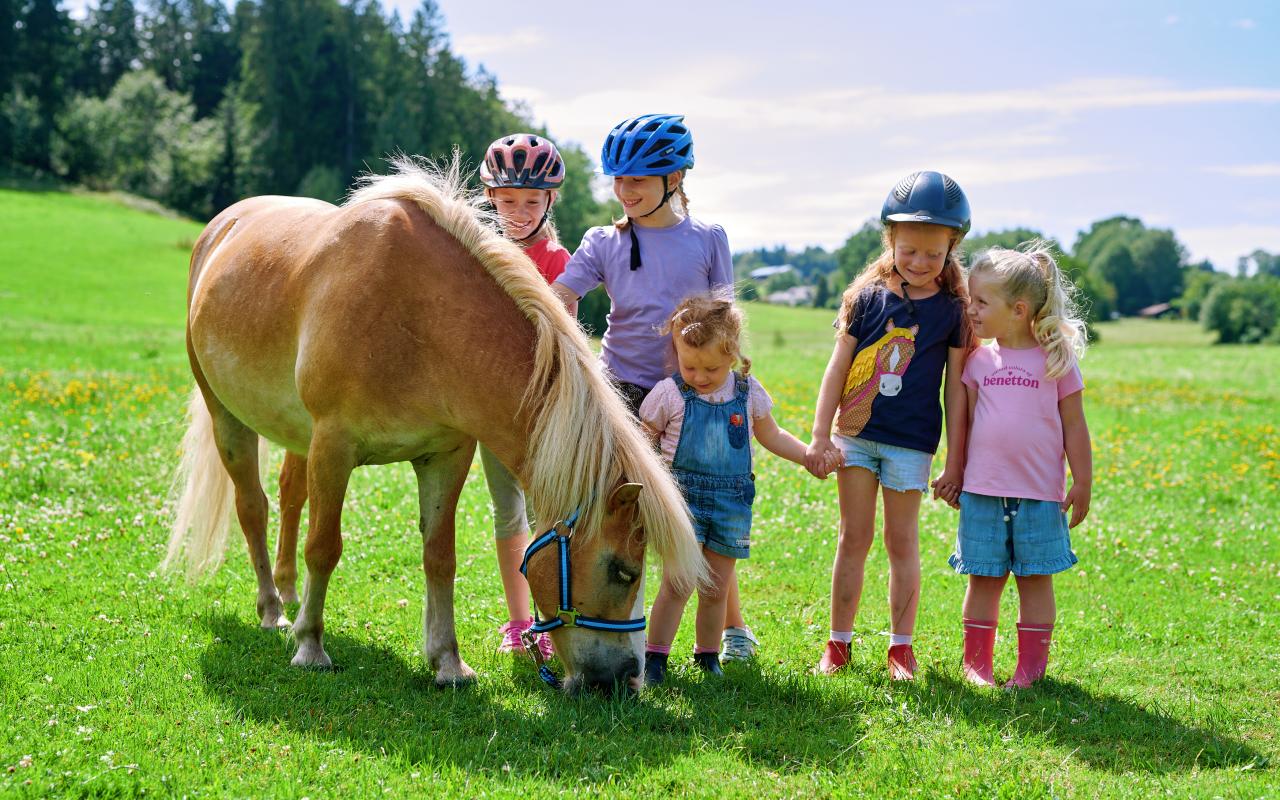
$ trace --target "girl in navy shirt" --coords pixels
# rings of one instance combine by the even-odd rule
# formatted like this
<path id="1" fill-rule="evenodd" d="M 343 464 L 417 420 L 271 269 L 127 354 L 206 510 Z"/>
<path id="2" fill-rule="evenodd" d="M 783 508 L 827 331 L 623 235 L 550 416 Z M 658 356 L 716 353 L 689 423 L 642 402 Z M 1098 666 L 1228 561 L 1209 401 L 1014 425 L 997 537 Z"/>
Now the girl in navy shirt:
<path id="1" fill-rule="evenodd" d="M 861 594 L 866 559 L 874 534 L 877 490 L 883 494 L 885 547 L 889 558 L 890 641 L 888 665 L 893 680 L 912 680 L 917 668 L 911 645 L 920 591 L 918 514 L 943 426 L 939 395 L 945 374 L 948 440 L 947 463 L 935 484 L 935 496 L 954 504 L 962 483 L 967 407 L 961 376 L 970 339 L 964 311 L 967 295 L 957 246 L 971 225 L 968 202 L 957 183 L 937 172 L 919 172 L 904 178 L 893 188 L 882 209 L 885 251 L 852 282 L 842 298 L 835 349 L 822 379 L 806 466 L 817 475 L 831 454 L 839 454 L 838 486 L 841 520 L 832 580 L 831 634 L 817 670 L 834 674 L 848 664 L 853 622 Z"/>

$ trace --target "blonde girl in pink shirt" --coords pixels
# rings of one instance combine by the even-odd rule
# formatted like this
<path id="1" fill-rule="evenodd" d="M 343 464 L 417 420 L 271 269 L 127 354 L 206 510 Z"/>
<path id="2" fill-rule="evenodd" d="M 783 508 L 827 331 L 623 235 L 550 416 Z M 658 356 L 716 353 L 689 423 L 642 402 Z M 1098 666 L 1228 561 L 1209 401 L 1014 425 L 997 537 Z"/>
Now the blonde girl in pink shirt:
<path id="1" fill-rule="evenodd" d="M 1069 530 L 1085 519 L 1089 509 L 1092 479 L 1091 443 L 1083 408 L 1083 384 L 1077 362 L 1086 345 L 1084 324 L 1072 304 L 1073 289 L 1043 242 L 1032 242 L 1015 251 L 996 247 L 982 255 L 968 272 L 969 318 L 977 337 L 992 340 L 968 356 L 962 379 L 966 388 L 970 425 L 956 548 L 949 562 L 958 573 L 970 575 L 963 611 L 964 636 L 963 665 L 967 679 L 979 685 L 994 686 L 993 654 L 1000 598 L 1011 571 L 1015 577 L 1020 599 L 1017 666 L 1005 688 L 1027 688 L 1045 674 L 1056 610 L 1052 575 L 1070 568 L 1078 560 L 1071 549 Z M 1067 490 L 1063 455 L 1071 467 L 1072 483 Z"/>

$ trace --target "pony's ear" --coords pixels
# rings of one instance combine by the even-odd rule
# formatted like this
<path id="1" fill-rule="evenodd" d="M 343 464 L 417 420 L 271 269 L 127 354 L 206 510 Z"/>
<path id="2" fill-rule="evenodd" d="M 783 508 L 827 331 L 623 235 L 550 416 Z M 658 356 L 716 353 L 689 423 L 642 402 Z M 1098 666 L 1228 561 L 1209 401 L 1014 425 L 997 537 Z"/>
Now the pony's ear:
<path id="1" fill-rule="evenodd" d="M 616 488 L 609 497 L 606 506 L 607 513 L 611 515 L 634 507 L 643 488 L 643 484 L 631 483 L 624 483 Z"/>

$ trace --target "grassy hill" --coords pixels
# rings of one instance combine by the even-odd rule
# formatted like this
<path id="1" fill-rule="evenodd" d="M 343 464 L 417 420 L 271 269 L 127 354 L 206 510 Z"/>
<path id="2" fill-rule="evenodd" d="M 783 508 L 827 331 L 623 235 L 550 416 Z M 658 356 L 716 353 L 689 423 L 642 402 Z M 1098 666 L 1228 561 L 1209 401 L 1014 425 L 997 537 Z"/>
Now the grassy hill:
<path id="1" fill-rule="evenodd" d="M 1059 616 L 1048 681 L 1017 694 L 971 689 L 959 675 L 959 617 L 965 582 L 946 567 L 957 520 L 949 508 L 927 501 L 920 521 L 924 588 L 916 646 L 925 674 L 914 686 L 893 686 L 884 677 L 886 561 L 879 543 L 872 550 L 851 671 L 834 679 L 811 676 L 828 628 L 829 576 L 838 519 L 834 482 L 819 482 L 766 453 L 759 457 L 753 554 L 740 568 L 745 613 L 764 643 L 758 664 L 731 666 L 724 681 L 707 681 L 682 662 L 692 646 L 691 610 L 676 642 L 674 679 L 634 700 L 566 699 L 543 691 L 529 665 L 493 654 L 503 613 L 483 479 L 475 466 L 459 510 L 458 626 L 462 654 L 482 675 L 472 690 L 436 692 L 420 655 L 422 584 L 413 473 L 405 464 L 356 471 L 344 516 L 346 548 L 329 595 L 326 640 L 339 672 L 292 670 L 288 638 L 256 629 L 252 573 L 238 541 L 219 575 L 194 587 L 155 574 L 166 537 L 166 495 L 190 380 L 181 343 L 186 264 L 199 225 L 129 208 L 106 197 L 0 191 L 0 718 L 0 794 L 7 796 L 539 796 L 590 793 L 607 797 L 727 796 L 1254 797 L 1277 796 L 1280 578 L 1280 348 L 1216 348 L 1193 326 L 1160 322 L 1109 324 L 1084 365 L 1097 475 L 1092 516 L 1072 537 L 1081 564 L 1057 580 Z M 807 439 L 812 403 L 831 342 L 831 312 L 751 305 L 751 354 L 784 426 Z M 1013 670 L 1016 596 L 1003 604 L 997 674 Z"/>

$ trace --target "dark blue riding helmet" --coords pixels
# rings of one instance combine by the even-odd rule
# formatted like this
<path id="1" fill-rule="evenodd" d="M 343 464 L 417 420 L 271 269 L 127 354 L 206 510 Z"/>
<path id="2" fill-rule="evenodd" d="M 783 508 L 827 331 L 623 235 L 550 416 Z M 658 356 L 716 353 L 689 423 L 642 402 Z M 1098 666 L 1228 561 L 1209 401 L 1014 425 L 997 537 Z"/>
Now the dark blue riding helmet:
<path id="1" fill-rule="evenodd" d="M 661 114 L 647 114 L 625 120 L 613 128 L 607 136 L 602 149 L 601 163 L 604 174 L 611 176 L 634 176 L 667 175 L 676 171 L 692 168 L 694 162 L 692 134 L 683 122 L 683 115 Z"/>
<path id="2" fill-rule="evenodd" d="M 884 224 L 900 222 L 919 222 L 939 225 L 959 230 L 962 237 L 970 230 L 971 222 L 970 208 L 966 195 L 958 184 L 948 176 L 934 171 L 920 171 L 908 175 L 896 184 L 885 201 L 882 209 L 881 220 Z"/>

